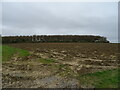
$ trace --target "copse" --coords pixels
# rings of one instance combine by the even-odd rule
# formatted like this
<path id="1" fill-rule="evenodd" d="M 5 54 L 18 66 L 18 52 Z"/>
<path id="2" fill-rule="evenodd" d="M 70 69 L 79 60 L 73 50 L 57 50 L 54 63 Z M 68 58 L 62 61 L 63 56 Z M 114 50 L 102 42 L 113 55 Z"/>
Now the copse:
<path id="1" fill-rule="evenodd" d="M 48 43 L 46 42 L 55 42 L 53 43 L 58 42 L 56 43 L 62 42 L 67 43 L 68 42 L 72 42 L 87 43 L 109 43 L 109 42 L 106 38 L 106 37 L 99 36 L 87 35 L 35 35 L 31 36 L 6 36 L 2 37 L 2 43 L 37 43 L 42 42 L 40 43 L 44 42 Z"/>

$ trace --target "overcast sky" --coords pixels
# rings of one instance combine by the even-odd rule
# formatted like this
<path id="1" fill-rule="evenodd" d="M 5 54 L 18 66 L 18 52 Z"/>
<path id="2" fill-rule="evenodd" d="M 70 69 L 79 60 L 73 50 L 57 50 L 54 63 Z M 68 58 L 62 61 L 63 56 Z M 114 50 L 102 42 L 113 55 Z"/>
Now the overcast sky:
<path id="1" fill-rule="evenodd" d="M 52 3 L 34 2 L 36 3 L 32 2 L 20 2 L 12 2 L 8 3 L 9 2 L 1 4 L 3 5 L 2 10 L 3 10 L 2 15 L 3 15 L 2 20 L 3 21 L 2 25 L 3 29 L 2 30 L 2 34 L 3 36 L 21 35 L 65 35 L 98 35 L 107 37 L 111 42 L 117 42 L 118 36 L 118 25 L 117 27 L 118 21 L 118 3 L 116 2 L 102 2 L 104 3 L 96 2 L 86 2 L 72 3 L 74 2 L 69 3 L 61 2 L 62 3 L 56 2 L 57 3 L 50 2 Z"/>

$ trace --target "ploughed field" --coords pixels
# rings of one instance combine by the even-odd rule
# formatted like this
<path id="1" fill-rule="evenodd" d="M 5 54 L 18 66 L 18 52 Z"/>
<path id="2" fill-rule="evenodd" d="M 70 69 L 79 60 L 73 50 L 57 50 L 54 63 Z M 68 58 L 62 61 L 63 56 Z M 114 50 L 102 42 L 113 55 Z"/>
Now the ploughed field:
<path id="1" fill-rule="evenodd" d="M 6 88 L 12 88 L 16 87 L 23 88 L 114 88 L 118 87 L 118 71 L 117 73 L 118 65 L 117 56 L 119 55 L 118 50 L 118 44 L 104 43 L 22 43 L 16 44 L 9 44 L 3 45 L 3 62 L 2 67 L 3 73 L 2 71 L 3 77 L 2 81 L 3 83 L 3 87 Z"/>

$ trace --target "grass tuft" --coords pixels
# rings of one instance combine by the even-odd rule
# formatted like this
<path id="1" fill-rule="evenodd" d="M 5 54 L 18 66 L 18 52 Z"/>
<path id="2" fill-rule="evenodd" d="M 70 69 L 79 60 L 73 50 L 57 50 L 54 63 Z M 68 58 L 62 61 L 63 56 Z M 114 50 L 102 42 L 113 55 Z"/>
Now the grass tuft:
<path id="1" fill-rule="evenodd" d="M 40 62 L 44 64 L 48 64 L 55 63 L 55 60 L 51 59 L 39 59 L 39 63 Z"/>
<path id="2" fill-rule="evenodd" d="M 96 88 L 118 88 L 118 82 L 119 84 L 118 75 L 118 69 L 113 69 L 115 70 L 107 70 L 99 72 L 97 72 L 93 73 L 80 76 L 79 75 L 79 79 L 81 83 L 82 84 L 86 86 L 92 86 Z"/>

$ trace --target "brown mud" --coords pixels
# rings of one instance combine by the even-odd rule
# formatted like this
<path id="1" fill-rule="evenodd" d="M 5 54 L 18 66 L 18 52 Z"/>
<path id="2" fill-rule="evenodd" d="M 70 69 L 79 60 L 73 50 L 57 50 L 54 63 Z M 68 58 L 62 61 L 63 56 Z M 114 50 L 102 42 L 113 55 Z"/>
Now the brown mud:
<path id="1" fill-rule="evenodd" d="M 78 44 L 73 44 L 67 43 L 69 44 L 59 43 L 61 44 L 55 43 L 34 43 L 32 44 L 9 44 L 9 46 L 25 49 L 30 51 L 30 56 L 25 57 L 21 58 L 16 54 L 8 61 L 3 63 L 2 66 L 2 73 L 3 79 L 2 77 L 3 88 L 51 88 L 81 88 L 85 87 L 80 85 L 80 81 L 76 79 L 79 75 L 83 75 L 89 73 L 93 73 L 99 71 L 112 69 L 117 68 L 117 55 L 118 53 L 116 44 Z M 48 63 L 47 60 L 50 60 L 55 60 L 53 61 Z"/>

